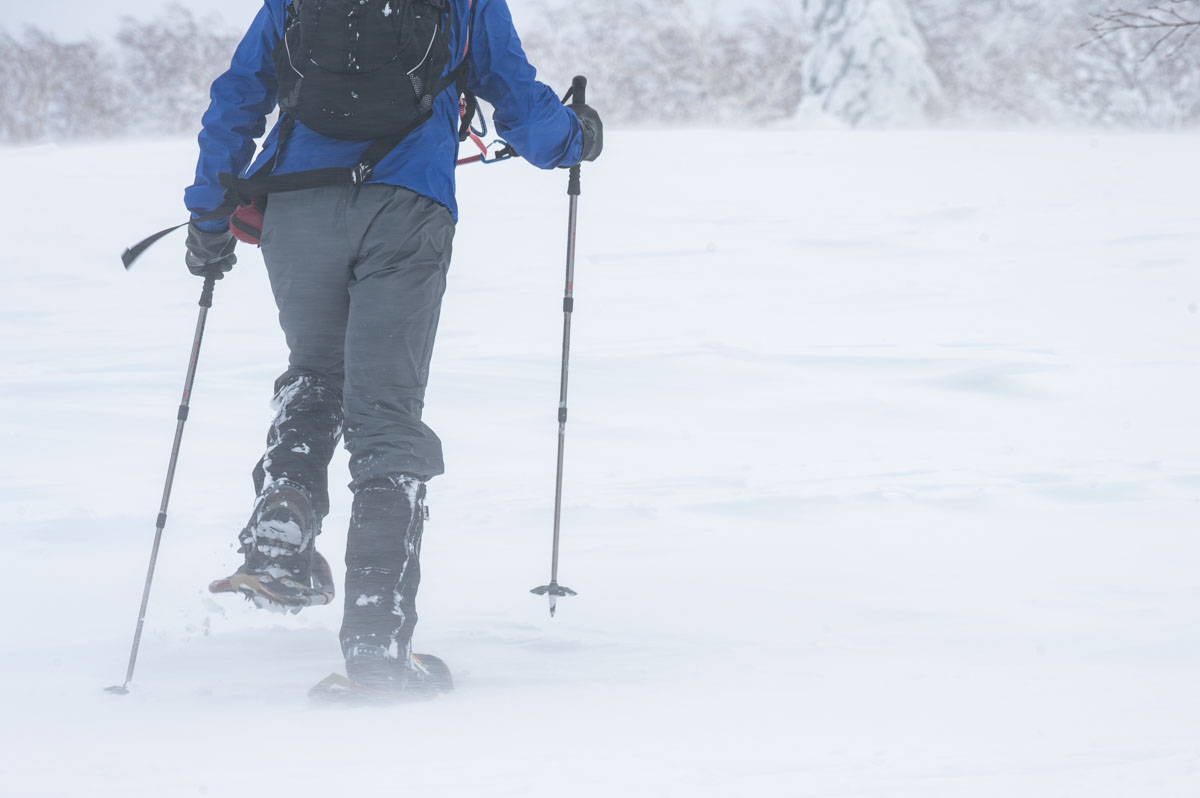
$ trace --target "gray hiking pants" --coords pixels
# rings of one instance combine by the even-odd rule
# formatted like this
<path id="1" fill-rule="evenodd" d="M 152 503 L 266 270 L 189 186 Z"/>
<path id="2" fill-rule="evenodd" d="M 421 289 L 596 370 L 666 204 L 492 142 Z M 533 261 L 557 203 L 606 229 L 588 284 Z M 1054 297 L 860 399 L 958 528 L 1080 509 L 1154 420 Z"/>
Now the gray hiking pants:
<path id="1" fill-rule="evenodd" d="M 262 250 L 289 350 L 289 367 L 276 382 L 275 419 L 268 434 L 267 450 L 253 473 L 257 492 L 276 479 L 288 479 L 308 489 L 318 519 L 328 513 L 327 469 L 338 440 L 344 433 L 354 493 L 346 556 L 345 609 L 340 637 L 351 675 L 385 682 L 403 675 L 409 660 L 420 574 L 424 481 L 444 472 L 440 439 L 422 421 L 423 403 L 454 233 L 450 212 L 432 200 L 398 187 L 367 185 L 360 188 L 324 188 L 273 195 L 269 201 L 262 234 Z"/>
<path id="2" fill-rule="evenodd" d="M 271 195 L 262 233 L 262 251 L 290 354 L 288 370 L 276 382 L 277 419 L 255 482 L 288 476 L 309 487 L 321 517 L 329 509 L 325 473 L 344 419 L 345 446 L 350 453 L 352 488 L 383 478 L 407 475 L 426 480 L 444 472 L 441 441 L 422 420 L 423 403 L 455 229 L 449 211 L 434 201 L 403 188 L 380 185 L 329 187 Z"/>

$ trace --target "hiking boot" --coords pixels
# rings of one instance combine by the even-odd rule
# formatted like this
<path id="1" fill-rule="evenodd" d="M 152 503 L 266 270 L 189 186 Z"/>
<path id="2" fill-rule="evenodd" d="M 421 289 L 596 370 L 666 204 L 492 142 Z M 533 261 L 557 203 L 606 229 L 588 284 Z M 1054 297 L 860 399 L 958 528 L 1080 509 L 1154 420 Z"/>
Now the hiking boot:
<path id="1" fill-rule="evenodd" d="M 344 609 L 340 640 L 352 680 L 372 682 L 392 680 L 388 674 L 395 669 L 398 679 L 407 680 L 413 632 L 417 621 L 416 597 L 421 577 L 420 553 L 425 517 L 425 483 L 418 478 L 405 475 L 377 479 L 356 487 L 347 538 L 346 573 Z"/>
<path id="2" fill-rule="evenodd" d="M 239 592 L 261 608 L 297 611 L 303 607 L 330 603 L 335 595 L 329 563 L 315 550 L 314 542 L 319 526 L 308 492 L 295 483 L 280 479 L 270 485 L 257 500 L 250 519 L 239 535 L 240 552 L 245 555 L 245 562 L 231 576 L 210 583 L 209 590 L 214 593 Z"/>

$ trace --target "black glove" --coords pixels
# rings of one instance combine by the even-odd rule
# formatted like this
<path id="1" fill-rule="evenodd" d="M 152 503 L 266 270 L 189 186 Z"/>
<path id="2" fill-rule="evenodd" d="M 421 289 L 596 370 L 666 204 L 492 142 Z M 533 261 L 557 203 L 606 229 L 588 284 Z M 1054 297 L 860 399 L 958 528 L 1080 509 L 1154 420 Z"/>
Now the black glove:
<path id="1" fill-rule="evenodd" d="M 190 272 L 197 276 L 221 279 L 225 273 L 231 270 L 236 261 L 234 251 L 237 241 L 228 229 L 217 232 L 209 232 L 201 229 L 194 223 L 189 223 L 186 244 L 187 250 L 185 261 Z"/>
<path id="2" fill-rule="evenodd" d="M 582 130 L 582 148 L 581 161 L 596 161 L 603 149 L 603 124 L 597 112 L 587 104 L 577 103 L 569 106 L 575 113 L 579 120 Z"/>

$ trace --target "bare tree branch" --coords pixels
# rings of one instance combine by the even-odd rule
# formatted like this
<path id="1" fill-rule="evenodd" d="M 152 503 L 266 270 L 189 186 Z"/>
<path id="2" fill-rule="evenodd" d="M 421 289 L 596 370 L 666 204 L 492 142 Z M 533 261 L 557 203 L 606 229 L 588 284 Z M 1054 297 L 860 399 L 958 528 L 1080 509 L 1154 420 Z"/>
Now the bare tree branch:
<path id="1" fill-rule="evenodd" d="M 1096 21 L 1089 30 L 1095 35 L 1084 46 L 1124 32 L 1153 31 L 1156 35 L 1154 42 L 1144 54 L 1141 60 L 1147 60 L 1169 42 L 1175 43 L 1166 56 L 1171 58 L 1186 45 L 1200 28 L 1200 0 L 1163 0 L 1142 10 L 1131 10 L 1123 8 L 1115 8 L 1092 14 Z"/>

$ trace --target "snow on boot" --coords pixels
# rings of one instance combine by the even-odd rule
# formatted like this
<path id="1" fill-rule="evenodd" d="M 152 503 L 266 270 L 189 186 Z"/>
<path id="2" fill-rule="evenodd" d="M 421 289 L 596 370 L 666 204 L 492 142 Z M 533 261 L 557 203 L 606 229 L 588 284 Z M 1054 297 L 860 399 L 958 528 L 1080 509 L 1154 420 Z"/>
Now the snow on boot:
<path id="1" fill-rule="evenodd" d="M 296 612 L 304 607 L 331 603 L 335 594 L 331 571 L 327 562 L 315 549 L 314 543 L 319 524 L 307 491 L 286 479 L 271 484 L 257 500 L 249 522 L 239 535 L 240 552 L 245 554 L 245 562 L 230 576 L 210 583 L 209 590 L 213 593 L 235 592 L 243 594 L 258 607 Z"/>
<path id="2" fill-rule="evenodd" d="M 446 662 L 430 654 L 412 654 L 406 667 L 392 661 L 386 672 L 389 677 L 380 681 L 365 662 L 347 663 L 347 670 L 354 678 L 335 673 L 328 676 L 310 689 L 309 695 L 313 700 L 332 703 L 384 703 L 433 698 L 439 693 L 448 692 L 453 689 L 453 679 Z"/>
<path id="3" fill-rule="evenodd" d="M 420 554 L 426 510 L 425 504 L 426 486 L 422 480 L 405 474 L 370 481 L 356 487 L 347 539 L 346 576 L 343 621 L 339 636 L 350 679 L 373 688 L 394 680 L 390 674 L 395 671 L 395 680 L 407 681 L 411 651 L 411 641 L 417 620 L 416 597 L 421 577 Z"/>

